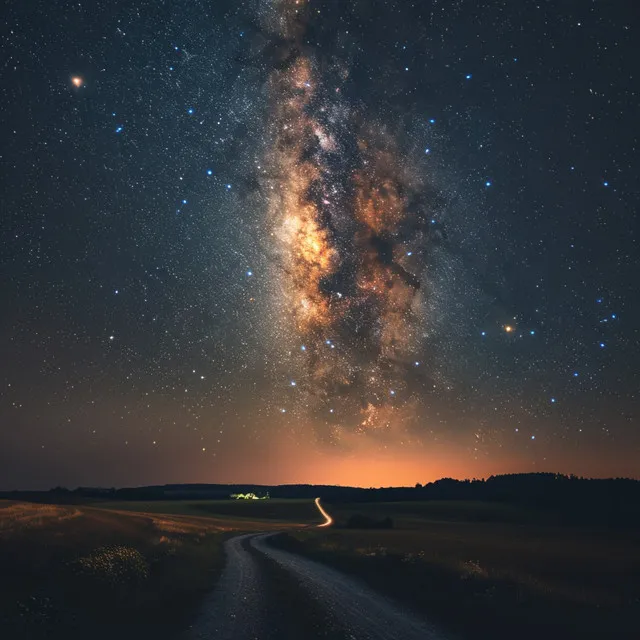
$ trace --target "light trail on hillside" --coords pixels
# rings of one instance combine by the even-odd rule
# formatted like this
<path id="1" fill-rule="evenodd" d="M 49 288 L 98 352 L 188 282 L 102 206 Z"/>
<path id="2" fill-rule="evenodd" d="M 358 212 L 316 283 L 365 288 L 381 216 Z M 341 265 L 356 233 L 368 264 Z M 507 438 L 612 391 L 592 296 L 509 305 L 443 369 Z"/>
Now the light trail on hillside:
<path id="1" fill-rule="evenodd" d="M 325 527 L 329 526 L 333 524 L 333 520 L 331 516 L 327 513 L 320 503 L 320 499 L 318 496 L 315 500 L 315 504 L 322 515 L 326 520 L 321 524 L 317 527 Z"/>

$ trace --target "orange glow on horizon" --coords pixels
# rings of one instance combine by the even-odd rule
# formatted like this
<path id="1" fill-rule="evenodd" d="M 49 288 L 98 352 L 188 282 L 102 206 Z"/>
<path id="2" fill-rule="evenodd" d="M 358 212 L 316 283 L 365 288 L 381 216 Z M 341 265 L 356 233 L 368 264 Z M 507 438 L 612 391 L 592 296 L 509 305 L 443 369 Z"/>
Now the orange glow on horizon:
<path id="1" fill-rule="evenodd" d="M 229 457 L 229 463 L 218 463 L 215 480 L 233 483 L 337 485 L 363 487 L 413 486 L 418 482 L 423 484 L 447 477 L 460 479 L 487 477 L 494 474 L 533 471 L 530 461 L 520 456 L 506 454 L 490 458 L 474 459 L 462 445 L 456 443 L 425 445 L 414 442 L 411 447 L 389 442 L 384 445 L 378 440 L 362 435 L 342 435 L 343 446 L 335 449 L 320 446 L 312 440 L 304 442 L 287 437 L 256 441 L 249 446 L 244 442 L 243 464 L 239 466 L 237 458 Z"/>
<path id="2" fill-rule="evenodd" d="M 472 447 L 473 435 L 466 439 L 462 436 L 448 441 L 422 442 L 404 437 L 404 444 L 396 440 L 397 434 L 389 438 L 367 432 L 362 434 L 342 434 L 340 446 L 323 446 L 312 437 L 304 438 L 292 433 L 260 438 L 250 442 L 242 438 L 228 440 L 213 469 L 207 462 L 180 477 L 180 481 L 271 485 L 300 484 L 365 487 L 413 486 L 417 483 L 426 484 L 443 478 L 466 479 L 480 479 L 495 475 L 519 473 L 551 472 L 602 478 L 617 476 L 638 477 L 636 457 L 631 450 L 623 458 L 615 448 L 601 448 L 597 456 L 577 454 L 571 450 L 535 455 L 535 450 L 514 451 L 504 447 L 485 455 L 476 455 Z M 237 455 L 238 447 L 242 448 L 243 454 L 240 463 Z"/>

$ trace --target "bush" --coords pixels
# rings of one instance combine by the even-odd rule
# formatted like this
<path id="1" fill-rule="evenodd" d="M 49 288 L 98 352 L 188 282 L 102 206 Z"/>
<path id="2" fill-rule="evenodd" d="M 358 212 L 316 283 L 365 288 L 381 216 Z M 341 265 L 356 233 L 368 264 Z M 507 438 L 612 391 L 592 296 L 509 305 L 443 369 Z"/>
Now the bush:
<path id="1" fill-rule="evenodd" d="M 97 549 L 87 556 L 79 558 L 76 563 L 79 573 L 91 579 L 114 587 L 137 584 L 147 579 L 149 575 L 149 566 L 143 555 L 135 549 L 127 546 L 113 545 Z"/>

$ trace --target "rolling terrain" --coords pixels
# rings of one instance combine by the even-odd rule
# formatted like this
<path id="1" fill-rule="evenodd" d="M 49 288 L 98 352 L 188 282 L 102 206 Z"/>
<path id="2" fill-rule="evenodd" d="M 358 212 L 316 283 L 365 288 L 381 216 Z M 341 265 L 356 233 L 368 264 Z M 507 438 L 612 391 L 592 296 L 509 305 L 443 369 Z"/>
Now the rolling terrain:
<path id="1" fill-rule="evenodd" d="M 56 505 L 1 501 L 0 511 L 0 622 L 11 638 L 141 637 L 234 640 L 295 638 L 343 640 L 367 640 L 467 638 L 537 638 L 543 635 L 571 640 L 586 637 L 631 638 L 640 603 L 640 543 L 636 530 L 559 525 L 554 515 L 541 510 L 499 503 L 433 501 L 354 503 L 282 500 L 103 501 L 87 505 Z"/>
<path id="2" fill-rule="evenodd" d="M 194 506 L 184 503 L 131 503 L 95 506 L 38 504 L 0 500 L 0 624 L 5 638 L 112 638 L 114 634 L 122 638 L 154 637 L 160 639 L 175 637 L 193 619 L 204 596 L 211 591 L 224 565 L 223 542 L 235 533 L 281 529 L 322 520 L 312 501 L 287 502 L 229 501 L 216 507 L 212 500 Z"/>

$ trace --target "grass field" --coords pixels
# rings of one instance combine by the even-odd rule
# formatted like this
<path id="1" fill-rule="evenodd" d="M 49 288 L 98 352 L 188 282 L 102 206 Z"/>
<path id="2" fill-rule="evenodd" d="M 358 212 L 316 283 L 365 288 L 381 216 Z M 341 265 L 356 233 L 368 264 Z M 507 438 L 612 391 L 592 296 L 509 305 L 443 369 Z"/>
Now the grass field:
<path id="1" fill-rule="evenodd" d="M 221 544 L 226 537 L 236 532 L 280 528 L 318 519 L 317 511 L 311 501 L 276 501 L 271 505 L 266 504 L 204 501 L 192 503 L 129 503 L 105 505 L 108 509 L 85 506 L 62 506 L 0 501 L 0 637 L 13 639 L 136 638 L 153 637 L 157 640 L 176 637 L 196 613 L 201 599 L 213 586 L 223 563 Z"/>
<path id="2" fill-rule="evenodd" d="M 280 537 L 279 544 L 359 576 L 376 588 L 410 605 L 463 637 L 519 638 L 560 637 L 566 640 L 588 637 L 636 638 L 640 619 L 640 540 L 637 532 L 609 533 L 550 525 L 544 514 L 493 504 L 452 502 L 324 505 L 336 521 L 336 528 L 300 530 Z M 389 515 L 394 520 L 394 529 L 387 530 L 340 528 L 356 512 L 378 520 Z"/>
<path id="3" fill-rule="evenodd" d="M 231 519 L 235 528 L 240 525 L 263 528 L 281 527 L 283 523 L 288 525 L 299 524 L 320 523 L 322 520 L 312 500 L 268 499 L 270 500 L 208 500 L 125 502 L 107 502 L 95 504 L 102 509 L 183 515 L 194 517 L 205 517 L 219 520 L 222 527 Z"/>
<path id="4" fill-rule="evenodd" d="M 425 521 L 431 522 L 435 521 L 484 522 L 494 522 L 520 524 L 538 523 L 545 518 L 546 514 L 536 512 L 526 508 L 502 503 L 454 501 L 434 501 L 414 502 L 373 503 L 358 505 L 336 505 L 333 510 L 339 524 L 353 513 L 362 513 L 374 518 L 380 518 L 388 516 L 393 517 L 397 528 L 423 528 Z"/>

